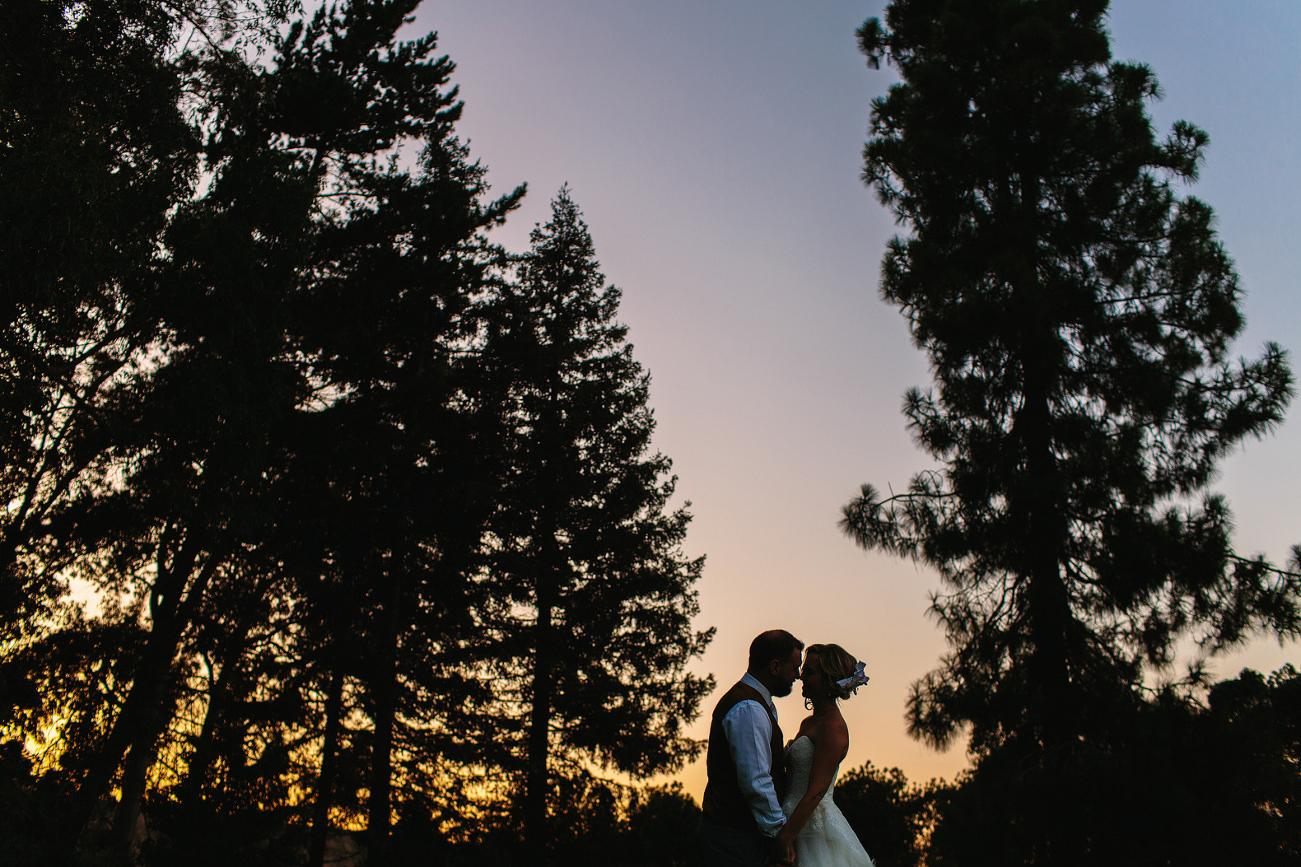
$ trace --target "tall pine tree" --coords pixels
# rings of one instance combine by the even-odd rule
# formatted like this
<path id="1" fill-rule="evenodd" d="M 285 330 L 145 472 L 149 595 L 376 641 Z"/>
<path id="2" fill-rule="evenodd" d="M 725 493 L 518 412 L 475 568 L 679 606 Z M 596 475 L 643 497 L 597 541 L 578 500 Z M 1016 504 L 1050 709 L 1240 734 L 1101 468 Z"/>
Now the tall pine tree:
<path id="1" fill-rule="evenodd" d="M 310 858 L 319 864 L 332 800 L 350 800 L 335 778 L 337 746 L 345 738 L 343 680 L 355 685 L 354 715 L 368 719 L 369 770 L 365 788 L 368 857 L 374 865 L 397 861 L 389 840 L 390 825 L 428 812 L 421 788 L 438 777 L 438 765 L 481 733 L 456 718 L 474 688 L 460 672 L 460 648 L 473 641 L 472 598 L 483 587 L 473 580 L 494 492 L 493 472 L 479 466 L 494 452 L 478 440 L 496 421 L 466 389 L 481 341 L 480 306 L 501 253 L 484 236 L 515 207 L 524 189 L 488 201 L 485 172 L 453 134 L 462 107 L 448 81 L 455 65 L 435 53 L 435 34 L 404 42 L 396 36 L 419 0 L 357 0 L 342 9 L 324 9 L 289 33 L 276 106 L 296 129 L 296 144 L 325 153 L 336 188 L 335 206 L 324 218 L 311 269 L 311 291 L 301 305 L 301 350 L 324 396 L 317 441 L 303 467 L 324 469 L 314 502 L 334 532 L 321 536 L 322 573 L 305 591 L 318 650 L 306 649 L 326 678 L 326 719 Z"/>
<path id="2" fill-rule="evenodd" d="M 533 863 L 545 863 L 548 842 L 547 817 L 559 779 L 584 773 L 585 761 L 641 775 L 677 767 L 700 750 L 682 731 L 713 683 L 684 670 L 713 635 L 693 630 L 690 619 L 699 611 L 693 587 L 704 562 L 686 558 L 680 548 L 690 518 L 684 507 L 668 510 L 674 486 L 669 459 L 649 451 L 654 418 L 648 405 L 648 376 L 633 358 L 625 327 L 616 321 L 620 292 L 604 283 L 587 226 L 566 188 L 553 200 L 551 221 L 533 230 L 531 250 L 521 264 L 518 284 L 507 287 L 486 361 L 505 385 L 500 404 L 508 429 L 505 487 L 490 527 L 492 550 L 488 577 L 497 588 L 487 622 L 500 642 L 494 683 L 501 689 L 505 719 L 502 727 L 522 792 L 523 831 Z"/>
<path id="3" fill-rule="evenodd" d="M 1232 361 L 1229 345 L 1242 328 L 1239 281 L 1213 230 L 1211 208 L 1178 194 L 1175 184 L 1195 180 L 1208 136 L 1183 121 L 1159 141 L 1144 107 L 1159 91 L 1149 68 L 1111 61 L 1103 0 L 897 0 L 860 30 L 861 47 L 873 68 L 886 59 L 902 79 L 874 104 L 863 177 L 909 233 L 891 241 L 882 265 L 881 294 L 901 308 L 934 369 L 935 389 L 909 391 L 904 408 L 911 430 L 939 467 L 916 476 L 907 492 L 885 498 L 869 485 L 845 510 L 843 527 L 860 544 L 921 560 L 938 570 L 945 586 L 932 605 L 953 647 L 939 668 L 915 684 L 908 709 L 911 732 L 941 746 L 969 723 L 977 752 L 1015 741 L 1032 765 L 1068 751 L 1087 735 L 1105 738 L 1116 707 L 1131 701 L 1147 673 L 1166 670 L 1179 642 L 1192 637 L 1206 653 L 1233 645 L 1264 629 L 1289 637 L 1301 633 L 1301 575 L 1234 552 L 1228 506 L 1208 490 L 1218 459 L 1245 439 L 1262 435 L 1279 422 L 1293 389 L 1284 352 L 1271 343 L 1257 360 Z"/>

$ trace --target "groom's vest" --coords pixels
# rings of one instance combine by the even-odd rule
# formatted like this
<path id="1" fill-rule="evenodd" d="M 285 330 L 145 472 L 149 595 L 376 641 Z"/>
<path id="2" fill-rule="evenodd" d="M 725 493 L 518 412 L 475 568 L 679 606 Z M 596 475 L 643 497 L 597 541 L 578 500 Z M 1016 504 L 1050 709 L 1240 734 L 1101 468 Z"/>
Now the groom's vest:
<path id="1" fill-rule="evenodd" d="M 779 803 L 784 793 L 784 768 L 783 737 L 774 714 L 758 691 L 744 682 L 738 682 L 722 698 L 713 711 L 707 753 L 707 770 L 708 780 L 702 803 L 702 817 L 710 823 L 737 828 L 758 828 L 750 806 L 739 786 L 736 767 L 723 727 L 723 719 L 732 708 L 741 701 L 754 700 L 768 713 L 772 728 L 771 745 L 771 773 Z"/>

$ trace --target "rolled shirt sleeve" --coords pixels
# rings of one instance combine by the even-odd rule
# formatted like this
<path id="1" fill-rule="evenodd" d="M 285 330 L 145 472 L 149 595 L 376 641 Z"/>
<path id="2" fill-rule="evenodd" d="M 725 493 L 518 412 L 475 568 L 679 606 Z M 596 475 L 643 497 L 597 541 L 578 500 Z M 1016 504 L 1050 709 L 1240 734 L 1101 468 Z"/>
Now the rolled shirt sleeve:
<path id="1" fill-rule="evenodd" d="M 745 700 L 737 703 L 724 717 L 722 724 L 737 772 L 739 787 L 747 801 L 761 831 L 768 836 L 774 836 L 787 821 L 781 810 L 771 773 L 771 748 L 772 726 L 766 710 L 753 700 Z"/>

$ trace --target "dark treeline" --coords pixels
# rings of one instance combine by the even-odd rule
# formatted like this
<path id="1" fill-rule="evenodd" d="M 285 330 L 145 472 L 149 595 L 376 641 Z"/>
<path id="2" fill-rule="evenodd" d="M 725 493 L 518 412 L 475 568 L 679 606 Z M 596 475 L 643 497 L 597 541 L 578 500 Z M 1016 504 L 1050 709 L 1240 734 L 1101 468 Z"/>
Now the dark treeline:
<path id="1" fill-rule="evenodd" d="M 890 242 L 881 267 L 882 297 L 901 309 L 934 374 L 934 388 L 909 392 L 903 409 L 917 442 L 936 462 L 903 492 L 885 497 L 869 484 L 846 508 L 842 526 L 859 544 L 927 563 L 943 580 L 931 608 L 952 646 L 937 668 L 914 685 L 906 714 L 913 735 L 940 747 L 967 733 L 973 768 L 952 785 L 912 794 L 929 865 L 1297 864 L 1301 855 L 1301 676 L 1289 665 L 1267 678 L 1251 671 L 1212 685 L 1204 667 L 1211 656 L 1261 634 L 1292 640 L 1301 635 L 1301 545 L 1283 567 L 1233 549 L 1228 505 L 1209 490 L 1220 457 L 1279 423 L 1294 390 L 1285 352 L 1271 343 L 1257 359 L 1233 359 L 1230 346 L 1243 327 L 1238 278 L 1213 229 L 1212 210 L 1180 189 L 1195 180 L 1208 136 L 1185 121 L 1159 139 L 1146 108 L 1160 93 L 1151 69 L 1111 59 L 1105 0 L 896 0 L 858 32 L 869 66 L 892 65 L 900 80 L 874 102 L 863 177 L 907 233 Z"/>
<path id="2" fill-rule="evenodd" d="M 673 506 L 670 461 L 652 451 L 647 376 L 634 358 L 578 208 L 563 189 L 528 251 L 509 253 L 488 240 L 525 191 L 490 199 L 483 171 L 454 133 L 461 106 L 433 36 L 397 40 L 417 0 L 355 0 L 302 19 L 283 1 L 14 0 L 0 18 L 0 360 L 3 514 L 0 532 L 3 851 L 5 863 L 318 864 L 355 845 L 372 865 L 468 861 L 489 852 L 498 863 L 568 860 L 597 837 L 641 863 L 669 863 L 693 823 L 691 800 L 675 789 L 629 790 L 600 779 L 602 770 L 642 776 L 676 768 L 700 750 L 682 731 L 713 684 L 685 671 L 712 636 L 692 629 L 701 564 L 680 551 L 690 515 Z"/>

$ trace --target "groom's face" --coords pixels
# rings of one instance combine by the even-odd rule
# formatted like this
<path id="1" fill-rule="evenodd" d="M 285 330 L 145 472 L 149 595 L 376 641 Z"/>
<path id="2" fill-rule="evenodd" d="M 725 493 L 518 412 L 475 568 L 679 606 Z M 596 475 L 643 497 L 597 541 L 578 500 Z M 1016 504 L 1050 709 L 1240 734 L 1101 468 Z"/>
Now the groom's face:
<path id="1" fill-rule="evenodd" d="M 783 661 L 773 660 L 770 664 L 772 671 L 774 683 L 771 692 L 774 697 L 782 697 L 791 694 L 793 684 L 799 677 L 801 657 L 801 652 L 797 648 Z"/>

